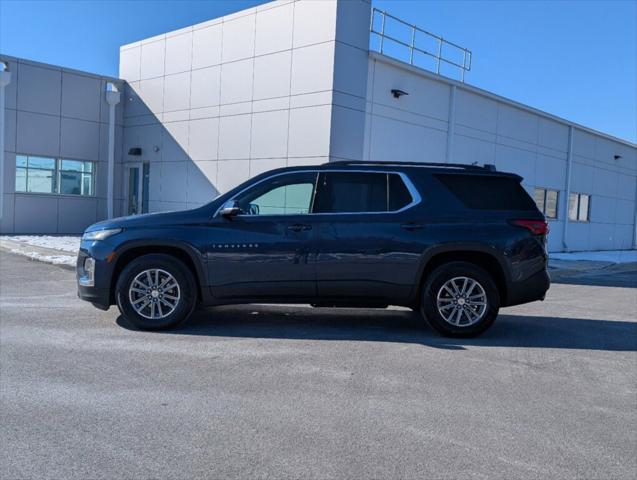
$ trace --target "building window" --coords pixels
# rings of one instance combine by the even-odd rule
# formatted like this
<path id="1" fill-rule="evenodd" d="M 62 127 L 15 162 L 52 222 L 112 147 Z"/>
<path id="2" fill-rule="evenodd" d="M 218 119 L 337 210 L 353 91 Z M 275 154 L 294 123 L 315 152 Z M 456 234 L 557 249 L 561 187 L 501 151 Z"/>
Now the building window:
<path id="1" fill-rule="evenodd" d="M 56 169 L 56 159 L 43 157 L 18 155 L 16 158 L 16 191 L 21 192 L 46 193 L 56 193 L 56 183 L 57 178 Z"/>
<path id="2" fill-rule="evenodd" d="M 541 188 L 535 188 L 534 198 L 538 208 L 548 219 L 557 219 L 558 202 L 559 192 L 556 190 Z"/>
<path id="3" fill-rule="evenodd" d="M 589 221 L 590 201 L 590 195 L 586 194 L 570 193 L 569 198 L 569 220 L 574 221 L 578 221 L 585 222 Z"/>
<path id="4" fill-rule="evenodd" d="M 90 196 L 94 195 L 94 162 L 21 155 L 16 155 L 16 192 L 55 194 Z"/>
<path id="5" fill-rule="evenodd" d="M 80 195 L 89 196 L 93 195 L 93 162 L 87 161 L 82 161 L 58 159 L 59 191 L 60 194 L 71 195 Z"/>

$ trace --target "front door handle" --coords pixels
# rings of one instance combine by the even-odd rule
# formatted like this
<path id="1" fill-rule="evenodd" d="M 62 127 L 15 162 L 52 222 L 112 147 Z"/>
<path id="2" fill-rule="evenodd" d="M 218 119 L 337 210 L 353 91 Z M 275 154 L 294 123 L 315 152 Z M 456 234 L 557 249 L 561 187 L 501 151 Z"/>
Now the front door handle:
<path id="1" fill-rule="evenodd" d="M 312 225 L 300 224 L 293 224 L 288 226 L 287 225 L 287 229 L 292 231 L 295 232 L 307 231 L 312 229 Z"/>
<path id="2" fill-rule="evenodd" d="M 415 231 L 424 228 L 424 225 L 414 222 L 409 222 L 401 225 L 401 229 L 402 228 L 408 231 Z"/>

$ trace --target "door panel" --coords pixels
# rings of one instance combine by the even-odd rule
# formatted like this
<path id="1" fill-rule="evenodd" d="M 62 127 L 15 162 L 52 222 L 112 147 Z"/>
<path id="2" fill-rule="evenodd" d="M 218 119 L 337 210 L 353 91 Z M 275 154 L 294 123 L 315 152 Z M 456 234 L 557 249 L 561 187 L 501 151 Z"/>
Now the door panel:
<path id="1" fill-rule="evenodd" d="M 421 234 L 401 228 L 401 222 L 389 215 L 324 215 L 318 233 L 316 264 L 317 288 L 319 297 L 337 297 L 408 298 L 417 276 L 422 245 Z"/>
<path id="2" fill-rule="evenodd" d="M 313 217 L 309 215 L 317 174 L 310 172 L 288 172 L 257 183 L 237 195 L 231 201 L 241 214 L 227 218 L 219 216 L 212 220 L 210 227 L 210 245 L 207 252 L 209 269 L 209 277 L 213 296 L 220 298 L 250 298 L 254 299 L 313 298 L 316 292 L 316 286 L 314 266 L 310 261 L 310 255 L 314 246 L 316 234 Z"/>
<path id="3" fill-rule="evenodd" d="M 316 232 L 307 219 L 307 215 L 285 217 L 284 221 L 277 217 L 240 216 L 227 220 L 220 217 L 211 227 L 212 242 L 208 250 L 209 277 L 213 296 L 220 298 L 229 298 L 314 297 L 316 288 L 314 266 L 308 261 Z"/>
<path id="4" fill-rule="evenodd" d="M 423 250 L 423 226 L 409 207 L 421 199 L 417 193 L 411 194 L 403 178 L 398 174 L 387 172 L 350 172 L 324 172 L 319 176 L 315 204 L 316 211 L 320 213 L 321 223 L 318 231 L 316 260 L 317 289 L 319 297 L 336 297 L 386 299 L 407 298 L 412 290 L 418 272 L 420 255 Z"/>

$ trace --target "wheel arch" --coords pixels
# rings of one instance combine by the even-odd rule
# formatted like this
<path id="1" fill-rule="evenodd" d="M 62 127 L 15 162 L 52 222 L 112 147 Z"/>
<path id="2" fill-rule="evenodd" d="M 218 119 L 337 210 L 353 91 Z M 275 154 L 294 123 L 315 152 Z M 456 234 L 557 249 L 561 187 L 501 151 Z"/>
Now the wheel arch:
<path id="1" fill-rule="evenodd" d="M 195 279 L 197 287 L 197 299 L 201 302 L 204 298 L 204 289 L 206 274 L 202 266 L 203 262 L 202 255 L 193 247 L 187 244 L 179 242 L 155 242 L 149 243 L 145 241 L 137 241 L 126 245 L 125 247 L 117 252 L 110 282 L 110 303 L 115 304 L 115 291 L 118 279 L 121 273 L 130 262 L 142 256 L 152 254 L 162 254 L 171 256 L 182 262 L 191 272 Z"/>
<path id="2" fill-rule="evenodd" d="M 420 293 L 428 277 L 435 269 L 444 264 L 448 263 L 461 261 L 471 263 L 482 268 L 492 276 L 496 284 L 503 306 L 507 302 L 508 294 L 506 269 L 504 265 L 504 260 L 499 258 L 498 254 L 488 247 L 479 245 L 465 245 L 463 246 L 446 246 L 437 248 L 430 251 L 425 254 L 421 268 L 420 279 L 416 295 L 416 302 L 420 305 L 421 297 Z"/>

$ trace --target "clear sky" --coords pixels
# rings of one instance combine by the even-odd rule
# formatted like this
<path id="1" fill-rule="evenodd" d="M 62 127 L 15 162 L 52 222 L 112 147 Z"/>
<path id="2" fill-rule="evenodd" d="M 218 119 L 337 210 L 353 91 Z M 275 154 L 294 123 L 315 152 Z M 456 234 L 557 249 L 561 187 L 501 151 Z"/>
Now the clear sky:
<path id="1" fill-rule="evenodd" d="M 473 53 L 472 69 L 466 79 L 468 83 L 618 137 L 637 142 L 637 1 L 483 1 L 477 0 L 463 1 L 373 0 L 375 6 L 471 49 Z M 11 55 L 98 73 L 116 76 L 118 69 L 118 49 L 120 45 L 203 21 L 265 2 L 257 0 L 61 1 L 0 0 L 0 52 Z"/>

